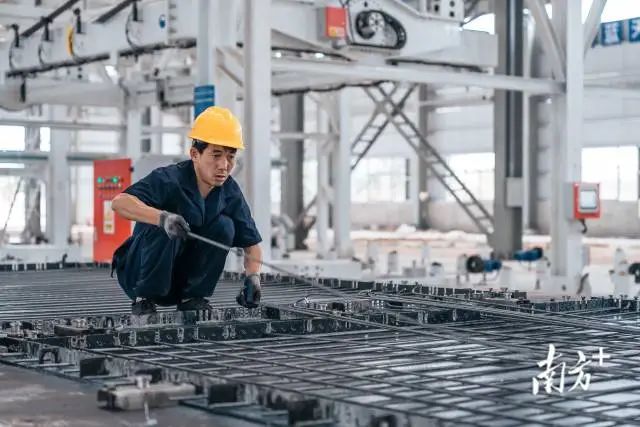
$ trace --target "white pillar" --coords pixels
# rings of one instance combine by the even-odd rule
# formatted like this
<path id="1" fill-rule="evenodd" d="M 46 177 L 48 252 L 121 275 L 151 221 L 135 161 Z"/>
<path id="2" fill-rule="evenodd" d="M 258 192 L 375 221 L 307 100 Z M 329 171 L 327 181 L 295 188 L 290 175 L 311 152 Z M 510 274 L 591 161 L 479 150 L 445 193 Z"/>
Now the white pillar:
<path id="1" fill-rule="evenodd" d="M 327 257 L 328 251 L 328 241 L 327 236 L 329 225 L 329 149 L 334 141 L 323 140 L 319 140 L 316 145 L 317 177 L 316 218 L 317 247 L 316 248 L 317 257 L 323 259 Z M 321 104 L 317 102 L 317 113 L 316 120 L 318 133 L 327 133 L 328 129 L 328 120 L 326 112 Z"/>
<path id="2" fill-rule="evenodd" d="M 58 246 L 67 246 L 70 235 L 71 215 L 71 207 L 70 170 L 67 158 L 71 139 L 71 131 L 52 128 L 50 134 L 50 150 L 48 166 L 47 197 L 47 233 L 51 244 Z M 51 121 L 66 120 L 66 107 L 60 106 L 51 106 Z"/>
<path id="3" fill-rule="evenodd" d="M 269 18 L 271 5 L 271 0 L 245 0 L 244 21 L 244 135 L 247 149 L 244 154 L 246 171 L 246 196 L 251 207 L 254 219 L 263 239 L 262 246 L 264 260 L 270 259 L 271 222 L 270 176 L 271 172 L 270 150 L 271 142 L 271 31 Z"/>
<path id="4" fill-rule="evenodd" d="M 150 139 L 150 153 L 155 154 L 162 154 L 162 138 L 163 134 L 159 132 L 154 132 L 149 135 Z M 150 107 L 150 123 L 152 127 L 162 128 L 163 124 L 162 116 L 162 112 L 159 107 L 154 105 Z"/>
<path id="5" fill-rule="evenodd" d="M 197 85 L 202 85 L 213 84 L 214 72 L 216 68 L 216 57 L 214 53 L 214 42 L 213 38 L 215 25 L 211 25 L 216 22 L 215 11 L 216 8 L 211 6 L 210 0 L 198 0 L 197 7 L 197 13 L 198 17 L 197 26 L 197 43 L 196 47 L 197 61 Z"/>
<path id="6" fill-rule="evenodd" d="M 131 159 L 133 165 L 140 158 L 141 154 L 142 126 L 142 117 L 140 109 L 130 105 L 126 115 L 126 139 L 125 156 Z"/>
<path id="7" fill-rule="evenodd" d="M 238 10 L 238 2 L 225 0 L 214 0 L 214 8 L 217 19 L 216 46 L 235 49 L 237 41 L 237 29 L 236 29 Z M 236 100 L 237 96 L 237 85 L 225 72 L 218 68 L 215 72 L 216 92 L 216 104 L 229 109 L 236 114 L 238 113 Z M 216 56 L 218 52 L 213 52 Z"/>
<path id="8" fill-rule="evenodd" d="M 333 158 L 333 171 L 334 175 L 333 186 L 334 199 L 333 208 L 333 216 L 335 247 L 338 258 L 350 258 L 353 254 L 352 246 L 350 238 L 351 222 L 350 212 L 351 202 L 351 143 L 350 120 L 350 100 L 348 90 L 344 89 L 334 94 L 335 104 L 334 113 L 337 117 L 337 140 L 334 145 Z"/>
<path id="9" fill-rule="evenodd" d="M 560 277 L 570 291 L 576 290 L 582 268 L 581 251 L 582 237 L 579 223 L 568 218 L 568 213 L 572 200 L 569 190 L 569 183 L 581 180 L 581 161 L 583 110 L 583 58 L 584 54 L 583 41 L 583 28 L 581 20 L 581 2 L 561 0 L 553 0 L 553 22 L 557 37 L 566 54 L 566 93 L 554 96 L 554 115 L 555 141 L 552 146 L 553 152 L 551 214 L 551 226 L 552 248 L 551 257 L 552 274 Z"/>

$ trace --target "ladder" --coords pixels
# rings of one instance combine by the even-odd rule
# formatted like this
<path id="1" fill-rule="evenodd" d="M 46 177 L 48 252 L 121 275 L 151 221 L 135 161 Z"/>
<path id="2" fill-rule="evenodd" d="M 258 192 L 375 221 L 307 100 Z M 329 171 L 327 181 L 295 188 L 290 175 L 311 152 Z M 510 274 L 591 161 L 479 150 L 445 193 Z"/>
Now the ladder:
<path id="1" fill-rule="evenodd" d="M 419 130 L 414 123 L 392 99 L 394 89 L 389 91 L 385 90 L 381 84 L 371 88 L 364 89 L 367 94 L 378 106 L 383 105 L 383 112 L 387 119 L 426 164 L 430 171 L 454 198 L 479 229 L 483 233 L 490 237 L 494 229 L 494 219 L 481 202 L 480 203 L 469 189 L 453 171 L 442 157 Z M 377 98 L 376 93 L 382 96 Z"/>
<path id="2" fill-rule="evenodd" d="M 351 151 L 352 157 L 351 170 L 353 171 L 359 163 L 365 156 L 378 138 L 386 128 L 390 122 L 389 115 L 385 112 L 384 105 L 377 104 L 373 114 L 356 137 L 351 145 Z M 399 101 L 395 102 L 394 108 L 391 113 L 393 117 L 403 108 L 406 101 L 413 92 L 417 86 L 413 85 L 406 88 Z M 401 86 L 396 83 L 388 94 L 390 100 L 394 95 Z"/>
<path id="3" fill-rule="evenodd" d="M 354 139 L 351 145 L 351 171 L 353 171 L 370 150 L 373 145 L 390 123 L 390 120 L 383 104 L 377 105 L 372 115 Z M 400 97 L 398 101 L 393 101 L 396 110 L 390 113 L 394 115 L 403 108 L 405 103 L 417 87 L 416 85 L 412 85 L 400 91 Z M 300 226 L 317 200 L 317 196 L 314 196 L 297 218 L 294 227 Z M 401 87 L 399 84 L 394 84 L 393 88 L 389 91 L 388 95 L 389 99 L 393 98 Z M 315 224 L 315 217 L 305 226 L 305 233 Z"/>

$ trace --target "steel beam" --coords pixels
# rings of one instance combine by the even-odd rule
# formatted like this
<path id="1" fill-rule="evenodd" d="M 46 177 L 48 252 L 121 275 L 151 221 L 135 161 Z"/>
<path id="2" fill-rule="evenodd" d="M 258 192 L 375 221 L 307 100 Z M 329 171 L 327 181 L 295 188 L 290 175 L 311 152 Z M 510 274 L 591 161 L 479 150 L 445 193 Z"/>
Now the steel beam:
<path id="1" fill-rule="evenodd" d="M 540 33 L 546 52 L 550 59 L 553 73 L 556 79 L 561 81 L 565 80 L 565 52 L 557 37 L 545 8 L 543 0 L 527 0 L 528 7 L 534 18 L 538 28 L 540 29 Z"/>
<path id="2" fill-rule="evenodd" d="M 61 120 L 56 121 L 52 120 L 29 119 L 5 118 L 0 118 L 0 125 L 32 127 L 36 128 L 47 127 L 52 129 L 67 130 L 77 130 L 106 131 L 120 132 L 124 130 L 125 126 L 118 124 L 97 123 L 89 122 L 73 122 Z"/>
<path id="3" fill-rule="evenodd" d="M 43 104 L 77 106 L 112 107 L 122 107 L 124 102 L 124 95 L 122 90 L 117 84 L 75 80 L 53 79 L 40 77 L 33 79 L 22 80 L 10 79 L 0 86 L 0 106 L 5 109 L 14 110 L 24 109 L 29 106 Z M 23 90 L 25 95 L 23 100 L 21 95 Z"/>
<path id="4" fill-rule="evenodd" d="M 562 89 L 562 82 L 545 79 L 528 78 L 490 74 L 478 72 L 463 72 L 428 69 L 424 66 L 394 65 L 365 65 L 327 60 L 323 61 L 301 60 L 282 58 L 273 60 L 272 71 L 285 71 L 314 74 L 320 74 L 326 76 L 340 76 L 346 80 L 371 81 L 387 81 L 409 82 L 421 84 L 439 84 L 463 86 L 481 87 L 528 92 L 534 94 L 547 94 L 560 93 Z"/>
<path id="5" fill-rule="evenodd" d="M 52 13 L 53 9 L 30 5 L 12 4 L 4 2 L 0 7 L 0 20 L 5 22 L 12 23 L 16 20 L 37 20 Z"/>
<path id="6" fill-rule="evenodd" d="M 584 24 L 584 55 L 586 55 L 591 48 L 594 40 L 597 36 L 601 21 L 601 17 L 607 2 L 607 0 L 593 0 Z"/>
<path id="7" fill-rule="evenodd" d="M 0 163 L 22 163 L 26 164 L 37 163 L 46 163 L 52 160 L 50 152 L 38 151 L 0 151 Z M 73 163 L 83 163 L 92 162 L 95 160 L 113 158 L 117 156 L 109 153 L 79 152 L 68 152 L 66 156 L 68 162 Z"/>
<path id="8" fill-rule="evenodd" d="M 263 238 L 262 249 L 264 259 L 270 259 L 271 225 L 271 186 L 270 179 L 271 169 L 270 162 L 271 100 L 271 63 L 271 32 L 269 20 L 264 18 L 270 16 L 271 0 L 244 0 L 244 126 L 245 140 L 250 144 L 245 154 L 246 164 L 246 193 L 258 229 Z"/>

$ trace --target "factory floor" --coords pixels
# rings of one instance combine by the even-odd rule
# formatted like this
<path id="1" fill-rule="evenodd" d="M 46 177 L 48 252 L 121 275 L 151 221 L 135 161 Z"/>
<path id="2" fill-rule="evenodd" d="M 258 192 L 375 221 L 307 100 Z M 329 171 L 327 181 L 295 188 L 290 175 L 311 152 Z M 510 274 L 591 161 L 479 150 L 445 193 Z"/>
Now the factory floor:
<path id="1" fill-rule="evenodd" d="M 132 427 L 156 425 L 166 427 L 228 426 L 247 427 L 255 425 L 213 415 L 204 412 L 184 407 L 175 407 L 150 410 L 150 419 L 158 420 L 156 424 L 147 423 L 143 411 L 115 412 L 100 409 L 96 398 L 97 388 L 89 384 L 85 384 L 20 368 L 0 364 L 0 427 L 115 427 L 120 426 Z"/>

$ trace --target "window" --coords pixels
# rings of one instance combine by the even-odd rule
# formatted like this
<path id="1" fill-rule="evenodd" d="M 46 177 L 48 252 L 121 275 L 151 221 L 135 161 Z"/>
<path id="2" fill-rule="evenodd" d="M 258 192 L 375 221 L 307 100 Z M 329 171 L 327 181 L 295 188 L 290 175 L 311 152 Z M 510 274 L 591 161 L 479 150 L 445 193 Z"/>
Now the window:
<path id="1" fill-rule="evenodd" d="M 640 1 L 624 0 L 608 0 L 602 14 L 601 19 L 601 23 L 623 20 L 633 18 L 640 17 Z M 467 30 L 483 31 L 493 34 L 495 33 L 495 15 L 492 13 L 486 13 L 475 18 L 464 24 L 463 28 Z M 582 21 L 585 22 L 593 0 L 582 0 Z M 552 4 L 546 3 L 545 8 L 550 18 L 552 17 Z"/>
<path id="2" fill-rule="evenodd" d="M 40 130 L 40 150 L 42 151 L 46 151 L 46 152 L 50 151 L 50 141 L 51 131 L 49 127 L 41 127 Z"/>
<path id="3" fill-rule="evenodd" d="M 622 0 L 608 0 L 601 16 L 601 22 L 609 22 L 633 18 L 640 17 L 640 2 L 636 1 Z M 586 15 L 584 11 L 586 3 L 590 7 L 592 3 L 592 0 L 583 0 L 583 21 Z"/>
<path id="4" fill-rule="evenodd" d="M 352 181 L 351 197 L 353 203 L 382 202 L 402 202 L 408 200 L 407 182 L 408 184 L 408 162 L 406 158 L 400 157 L 393 158 L 363 158 L 353 172 L 351 177 Z"/>
<path id="5" fill-rule="evenodd" d="M 634 146 L 622 146 L 620 147 L 609 147 L 587 148 L 582 150 L 582 180 L 586 182 L 600 183 L 600 196 L 602 200 L 634 201 L 638 200 L 638 148 Z"/>
<path id="6" fill-rule="evenodd" d="M 0 126 L 0 150 L 17 151 L 21 151 L 25 150 L 25 128 L 18 126 Z"/>
<path id="7" fill-rule="evenodd" d="M 317 191 L 317 160 L 313 159 L 309 159 L 304 161 L 303 168 L 303 195 L 304 205 L 307 206 L 316 195 Z M 305 153 L 309 151 L 306 149 Z"/>
<path id="8" fill-rule="evenodd" d="M 494 179 L 495 157 L 494 153 L 468 153 L 448 156 L 448 164 L 456 175 L 478 200 L 489 201 L 494 200 Z M 453 201 L 455 200 L 452 194 L 447 193 L 446 200 Z"/>
<path id="9" fill-rule="evenodd" d="M 25 227 L 25 214 L 24 183 L 19 177 L 5 176 L 0 176 L 0 207 L 0 233 L 6 221 L 7 223 L 7 232 L 19 232 Z M 19 192 L 15 192 L 19 187 Z M 12 202 L 14 202 L 12 207 Z"/>
<path id="10" fill-rule="evenodd" d="M 270 177 L 271 182 L 270 183 L 271 210 L 272 213 L 277 214 L 281 214 L 281 195 L 282 189 L 281 185 L 282 171 L 280 168 L 271 168 Z"/>
<path id="11" fill-rule="evenodd" d="M 351 175 L 351 199 L 353 203 L 382 202 L 402 202 L 408 199 L 409 192 L 408 188 L 409 178 L 409 172 L 408 159 L 402 157 L 388 158 L 372 158 L 362 159 Z M 317 190 L 317 161 L 313 159 L 305 160 L 303 174 L 304 200 L 305 206 L 315 197 Z"/>
<path id="12" fill-rule="evenodd" d="M 495 34 L 495 16 L 492 12 L 478 16 L 462 26 L 466 30 L 470 30 L 487 32 L 491 34 Z"/>

